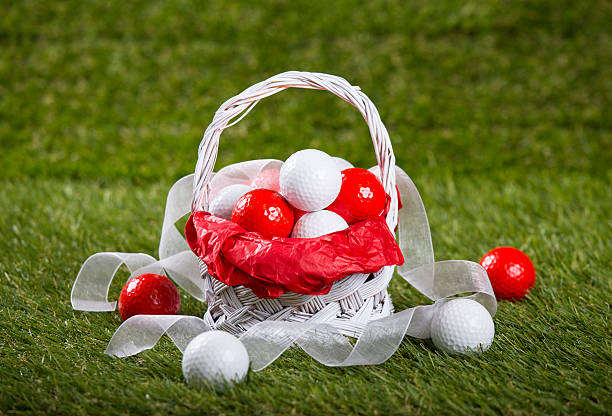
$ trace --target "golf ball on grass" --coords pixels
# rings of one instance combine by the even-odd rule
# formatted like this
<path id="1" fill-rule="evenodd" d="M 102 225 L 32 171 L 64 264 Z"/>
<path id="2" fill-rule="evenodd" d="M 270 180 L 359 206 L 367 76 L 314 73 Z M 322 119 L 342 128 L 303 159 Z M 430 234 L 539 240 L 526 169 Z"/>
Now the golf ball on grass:
<path id="1" fill-rule="evenodd" d="M 240 340 L 227 332 L 216 330 L 211 330 L 203 333 L 194 338 L 185 349 L 182 361 L 182 370 L 187 383 L 193 388 L 202 388 L 207 384 L 220 390 L 230 387 L 244 379 L 248 371 L 249 365 L 249 357 L 246 349 Z"/>
<path id="2" fill-rule="evenodd" d="M 328 234 L 348 228 L 348 225 L 342 217 L 333 212 L 325 210 L 307 213 L 306 213 L 295 223 L 291 237 L 296 238 L 313 238 Z"/>
<path id="3" fill-rule="evenodd" d="M 292 206 L 304 211 L 317 211 L 323 209 L 333 202 L 338 195 L 342 182 L 341 172 L 332 158 L 324 152 L 314 149 L 305 149 L 295 153 L 288 158 L 280 169 L 279 181 L 281 193 Z"/>
<path id="4" fill-rule="evenodd" d="M 444 303 L 436 312 L 431 323 L 431 338 L 436 348 L 451 354 L 463 355 L 478 354 L 487 350 L 493 341 L 495 331 L 493 320 L 487 309 L 479 303 L 471 299 L 457 298 Z"/>
<path id="5" fill-rule="evenodd" d="M 486 270 L 497 299 L 515 301 L 524 298 L 529 291 L 535 284 L 535 270 L 531 261 L 527 255 L 521 251 L 512 247 L 499 247 L 490 251 L 481 259 L 480 263 Z"/>
<path id="6" fill-rule="evenodd" d="M 118 301 L 118 307 L 120 315 L 124 321 L 132 316 L 144 314 L 149 315 L 171 315 L 179 313 L 181 306 L 180 295 L 176 287 L 168 277 L 156 274 L 149 273 L 136 276 L 132 278 L 126 283 L 121 292 Z"/>
<path id="7" fill-rule="evenodd" d="M 252 190 L 250 186 L 242 184 L 234 184 L 223 188 L 218 192 L 209 204 L 208 211 L 213 215 L 225 219 L 230 220 L 234 206 L 235 206 L 238 199 L 248 192 Z"/>

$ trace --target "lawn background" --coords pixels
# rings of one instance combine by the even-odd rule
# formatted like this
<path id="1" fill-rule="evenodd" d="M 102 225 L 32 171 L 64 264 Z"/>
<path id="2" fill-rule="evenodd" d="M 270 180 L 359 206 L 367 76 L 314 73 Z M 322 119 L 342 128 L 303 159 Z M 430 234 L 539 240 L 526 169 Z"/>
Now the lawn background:
<path id="1" fill-rule="evenodd" d="M 246 1 L 0 2 L 0 162 L 0 318 L 0 413 L 146 413 L 303 414 L 496 413 L 611 413 L 612 368 L 610 310 L 612 135 L 612 32 L 609 25 L 610 1 L 368 1 L 316 1 L 254 3 Z M 430 342 L 406 338 L 397 353 L 385 364 L 371 367 L 327 368 L 295 350 L 227 394 L 194 391 L 183 384 L 179 353 L 166 338 L 152 350 L 128 359 L 113 359 L 101 354 L 120 321 L 117 313 L 85 313 L 72 311 L 68 294 L 79 267 L 90 254 L 101 251 L 156 252 L 167 190 L 175 180 L 193 171 L 200 137 L 220 103 L 254 83 L 289 69 L 325 72 L 345 77 L 372 98 L 390 132 L 398 165 L 407 171 L 421 191 L 431 223 L 436 259 L 478 259 L 497 245 L 513 245 L 526 251 L 535 261 L 538 282 L 528 299 L 518 303 L 501 302 L 495 319 L 497 334 L 492 348 L 481 358 L 452 358 L 436 352 Z M 376 163 L 367 128 L 358 112 L 331 94 L 292 89 L 263 101 L 242 121 L 222 135 L 217 167 L 252 158 L 285 158 L 298 149 L 314 146 L 366 168 Z M 398 310 L 425 302 L 421 295 L 397 278 L 390 286 Z M 182 313 L 202 315 L 206 307 L 185 295 Z M 116 297 L 122 285 L 115 283 L 111 292 Z"/>

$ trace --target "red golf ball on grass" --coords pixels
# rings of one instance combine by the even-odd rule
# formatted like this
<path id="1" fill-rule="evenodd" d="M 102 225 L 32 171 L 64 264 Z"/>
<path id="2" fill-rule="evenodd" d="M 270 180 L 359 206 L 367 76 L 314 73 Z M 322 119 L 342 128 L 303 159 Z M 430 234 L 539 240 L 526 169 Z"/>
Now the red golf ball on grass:
<path id="1" fill-rule="evenodd" d="M 490 251 L 481 259 L 480 263 L 486 270 L 497 299 L 514 301 L 522 299 L 535 284 L 535 270 L 531 261 L 527 255 L 518 249 L 511 247 L 499 247 Z"/>
<path id="2" fill-rule="evenodd" d="M 123 288 L 119 297 L 118 308 L 121 316 L 124 321 L 132 316 L 141 314 L 154 315 L 164 315 L 179 314 L 181 305 L 180 295 L 176 287 L 171 280 L 164 276 L 156 274 L 143 274 L 130 279 Z"/>
<path id="3" fill-rule="evenodd" d="M 243 195 L 237 202 L 233 210 L 231 220 L 239 225 L 248 231 L 257 232 L 264 238 L 268 239 L 274 237 L 289 237 L 294 224 L 294 217 L 292 208 L 280 194 L 271 190 L 265 189 L 256 189 Z"/>

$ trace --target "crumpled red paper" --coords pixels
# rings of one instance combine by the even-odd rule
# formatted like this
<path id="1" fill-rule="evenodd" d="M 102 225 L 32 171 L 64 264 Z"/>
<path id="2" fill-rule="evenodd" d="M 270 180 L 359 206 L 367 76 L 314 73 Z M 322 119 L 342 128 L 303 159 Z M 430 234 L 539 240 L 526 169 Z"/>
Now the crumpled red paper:
<path id="1" fill-rule="evenodd" d="M 191 214 L 185 228 L 185 237 L 192 251 L 205 262 L 211 275 L 229 286 L 242 285 L 251 289 L 259 298 L 276 298 L 288 291 L 310 295 L 320 295 L 328 293 L 335 281 L 354 273 L 372 273 L 388 265 L 401 265 L 404 261 L 401 251 L 383 216 L 354 223 L 347 229 L 313 239 L 301 239 L 274 237 L 266 240 L 257 233 L 247 231 L 235 223 L 201 211 Z"/>

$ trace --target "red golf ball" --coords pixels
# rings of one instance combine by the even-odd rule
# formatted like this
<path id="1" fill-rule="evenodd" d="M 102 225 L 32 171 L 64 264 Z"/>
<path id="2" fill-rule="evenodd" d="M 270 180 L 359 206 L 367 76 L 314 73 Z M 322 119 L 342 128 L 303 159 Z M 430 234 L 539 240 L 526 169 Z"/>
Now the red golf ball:
<path id="1" fill-rule="evenodd" d="M 510 247 L 499 247 L 490 251 L 481 259 L 480 263 L 486 270 L 492 285 L 495 294 L 498 299 L 515 301 L 523 298 L 535 283 L 535 270 L 531 261 L 527 255 L 518 249 Z"/>
<path id="2" fill-rule="evenodd" d="M 231 220 L 235 222 L 248 231 L 258 232 L 263 238 L 282 237 L 289 237 L 294 223 L 294 218 L 292 209 L 282 196 L 278 193 L 267 189 L 256 189 L 247 193 L 239 198 L 233 210 Z"/>
<path id="3" fill-rule="evenodd" d="M 369 218 L 379 216 L 385 207 L 386 199 L 386 195 L 382 184 L 374 174 L 365 169 L 357 168 L 351 168 L 342 171 L 342 183 L 339 195 L 330 206 L 326 209 L 334 212 L 343 217 L 348 224 L 354 223 Z"/>
<path id="4" fill-rule="evenodd" d="M 154 274 L 143 274 L 130 279 L 123 288 L 119 296 L 118 307 L 121 316 L 124 321 L 134 315 L 142 314 L 155 315 L 162 315 L 179 314 L 181 305 L 180 295 L 175 285 L 165 276 Z"/>

